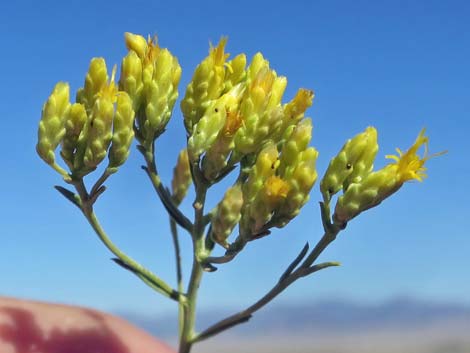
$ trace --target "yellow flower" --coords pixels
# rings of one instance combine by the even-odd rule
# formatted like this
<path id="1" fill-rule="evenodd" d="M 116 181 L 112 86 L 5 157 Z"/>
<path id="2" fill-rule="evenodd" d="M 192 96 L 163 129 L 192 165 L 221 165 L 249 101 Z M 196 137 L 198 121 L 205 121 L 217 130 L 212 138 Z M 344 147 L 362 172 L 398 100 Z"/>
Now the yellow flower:
<path id="1" fill-rule="evenodd" d="M 428 146 L 429 138 L 424 135 L 425 131 L 424 128 L 419 134 L 413 145 L 404 153 L 397 148 L 398 156 L 392 155 L 385 156 L 396 161 L 387 165 L 383 168 L 377 171 L 369 173 L 363 178 L 357 182 L 353 182 L 348 186 L 343 195 L 339 197 L 335 210 L 334 219 L 337 224 L 343 225 L 350 220 L 362 212 L 376 206 L 391 195 L 399 190 L 406 181 L 415 180 L 421 181 L 426 177 L 424 165 L 428 159 L 442 154 L 446 152 L 430 155 L 428 153 Z M 424 153 L 421 157 L 417 151 L 424 145 Z"/>
<path id="2" fill-rule="evenodd" d="M 414 143 L 404 154 L 400 149 L 396 148 L 398 155 L 388 155 L 385 157 L 396 161 L 387 167 L 395 169 L 397 180 L 400 183 L 415 179 L 421 181 L 427 176 L 425 173 L 426 169 L 424 166 L 425 162 L 432 157 L 439 155 L 446 152 L 443 152 L 429 156 L 428 154 L 428 146 L 429 138 L 423 134 L 425 134 L 425 129 L 422 129 Z M 422 157 L 417 153 L 421 146 L 424 146 L 424 153 Z"/>
<path id="3" fill-rule="evenodd" d="M 286 198 L 291 188 L 289 184 L 278 176 L 271 176 L 266 180 L 265 187 L 265 192 L 268 199 L 271 203 L 276 203 L 282 199 Z"/>

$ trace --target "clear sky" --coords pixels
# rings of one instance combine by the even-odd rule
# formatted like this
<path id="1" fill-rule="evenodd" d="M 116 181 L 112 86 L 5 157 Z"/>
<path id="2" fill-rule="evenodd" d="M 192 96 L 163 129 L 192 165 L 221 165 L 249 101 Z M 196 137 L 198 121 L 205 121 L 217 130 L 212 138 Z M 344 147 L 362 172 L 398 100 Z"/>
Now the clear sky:
<path id="1" fill-rule="evenodd" d="M 470 303 L 470 235 L 467 222 L 469 216 L 470 146 L 470 4 L 466 1 L 209 1 L 92 1 L 59 2 L 45 1 L 3 1 L 0 6 L 1 57 L 0 114 L 2 121 L 0 191 L 0 294 L 79 304 L 107 310 L 121 309 L 142 312 L 159 312 L 173 309 L 175 305 L 160 297 L 110 261 L 111 254 L 101 245 L 80 213 L 51 187 L 62 183 L 60 177 L 37 157 L 35 150 L 37 127 L 42 105 L 57 81 L 70 81 L 73 92 L 81 86 L 91 57 L 104 56 L 110 68 L 126 54 L 122 33 L 158 34 L 160 44 L 178 57 L 183 69 L 180 97 L 198 62 L 207 55 L 209 41 L 217 42 L 221 35 L 229 36 L 228 53 L 252 55 L 261 50 L 278 73 L 289 78 L 284 100 L 289 100 L 299 87 L 312 88 L 317 96 L 308 114 L 314 121 L 313 145 L 320 151 L 318 170 L 322 176 L 330 158 L 339 150 L 345 140 L 372 124 L 379 132 L 378 168 L 385 164 L 384 154 L 394 153 L 395 147 L 408 148 L 422 127 L 428 128 L 431 152 L 449 150 L 447 155 L 428 161 L 429 177 L 422 183 L 410 183 L 379 207 L 356 218 L 320 259 L 342 261 L 343 267 L 326 270 L 296 284 L 278 299 L 278 304 L 335 297 L 376 302 L 399 296 Z M 117 245 L 168 280 L 174 282 L 174 263 L 167 218 L 141 168 L 142 159 L 134 148 L 127 164 L 107 183 L 108 190 L 97 204 L 97 214 Z M 313 243 L 322 235 L 317 201 L 321 198 L 316 184 L 311 195 L 311 202 L 290 226 L 250 245 L 235 261 L 206 276 L 201 289 L 201 308 L 240 307 L 250 303 L 268 289 L 307 240 Z M 169 182 L 174 161 L 185 140 L 181 114 L 177 108 L 166 133 L 158 142 L 158 162 L 164 182 Z M 189 237 L 183 236 L 184 255 L 189 256 Z M 215 204 L 221 188 L 210 195 L 209 204 Z M 182 209 L 191 212 L 189 202 Z"/>

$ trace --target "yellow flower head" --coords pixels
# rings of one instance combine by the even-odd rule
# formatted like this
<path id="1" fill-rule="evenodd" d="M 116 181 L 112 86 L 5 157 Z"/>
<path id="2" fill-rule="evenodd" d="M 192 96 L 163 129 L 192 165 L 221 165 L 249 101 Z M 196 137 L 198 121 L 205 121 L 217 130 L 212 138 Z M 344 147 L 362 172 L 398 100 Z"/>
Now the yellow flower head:
<path id="1" fill-rule="evenodd" d="M 109 100 L 113 103 L 117 102 L 118 87 L 115 82 L 115 78 L 117 67 L 118 66 L 114 65 L 111 77 L 108 83 L 104 84 L 103 86 L 98 93 L 98 97 Z"/>
<path id="2" fill-rule="evenodd" d="M 397 148 L 398 156 L 394 155 L 387 155 L 386 158 L 395 160 L 395 163 L 390 164 L 389 167 L 396 169 L 397 182 L 401 183 L 414 179 L 421 181 L 427 176 L 425 173 L 426 169 L 424 165 L 427 160 L 436 155 L 428 156 L 428 146 L 429 138 L 423 134 L 425 134 L 425 129 L 422 129 L 414 143 L 406 152 L 403 152 Z M 417 153 L 421 146 L 424 146 L 424 153 L 422 157 Z"/>
<path id="3" fill-rule="evenodd" d="M 270 176 L 266 181 L 265 185 L 265 189 L 266 195 L 270 201 L 277 201 L 281 199 L 285 199 L 290 191 L 290 185 L 284 180 L 277 176 Z"/>

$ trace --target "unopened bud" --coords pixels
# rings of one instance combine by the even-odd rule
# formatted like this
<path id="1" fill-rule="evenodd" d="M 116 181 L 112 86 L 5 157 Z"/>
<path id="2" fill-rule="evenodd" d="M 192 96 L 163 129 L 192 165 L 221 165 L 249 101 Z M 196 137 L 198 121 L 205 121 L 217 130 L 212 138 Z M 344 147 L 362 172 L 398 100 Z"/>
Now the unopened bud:
<path id="1" fill-rule="evenodd" d="M 243 195 L 240 184 L 236 184 L 227 190 L 221 202 L 217 206 L 215 214 L 212 219 L 212 237 L 214 241 L 227 248 L 227 240 L 234 228 L 238 223 L 241 217 L 241 209 L 243 205 Z"/>
<path id="2" fill-rule="evenodd" d="M 176 165 L 173 170 L 172 189 L 172 195 L 174 202 L 178 205 L 182 202 L 187 193 L 188 189 L 191 184 L 192 180 L 187 150 L 183 149 L 180 153 L 178 157 Z"/>
<path id="3" fill-rule="evenodd" d="M 132 101 L 126 92 L 120 92 L 117 97 L 117 101 L 115 114 L 113 122 L 113 128 L 112 143 L 110 148 L 108 157 L 109 159 L 109 164 L 108 168 L 111 172 L 115 172 L 119 166 L 121 166 L 127 159 L 130 152 L 130 148 L 134 135 L 133 124 L 134 126 L 134 111 L 132 107 Z"/>
<path id="4" fill-rule="evenodd" d="M 222 38 L 216 47 L 211 47 L 208 56 L 197 66 L 192 79 L 187 87 L 185 96 L 181 102 L 181 108 L 184 118 L 185 126 L 189 134 L 191 134 L 194 126 L 203 116 L 212 101 L 220 97 L 225 87 L 225 66 L 228 56 L 225 52 L 225 46 L 228 38 Z"/>
<path id="5" fill-rule="evenodd" d="M 84 104 L 88 115 L 90 114 L 93 108 L 94 104 L 98 97 L 98 93 L 106 86 L 108 79 L 106 64 L 104 58 L 93 58 L 90 63 L 90 64 L 85 80 L 84 87 L 78 90 L 76 102 Z"/>
<path id="6" fill-rule="evenodd" d="M 65 133 L 65 120 L 70 108 L 69 95 L 69 84 L 60 81 L 56 86 L 43 107 L 41 120 L 39 124 L 38 135 L 38 142 L 36 148 L 39 155 L 46 163 L 51 164 L 55 163 L 55 150 L 59 144 Z"/>
<path id="7" fill-rule="evenodd" d="M 69 112 L 66 117 L 65 126 L 65 134 L 62 143 L 61 155 L 63 159 L 73 172 L 74 159 L 76 151 L 78 147 L 78 143 L 79 137 L 87 121 L 87 116 L 84 104 L 76 103 L 70 106 Z"/>
<path id="8" fill-rule="evenodd" d="M 320 186 L 321 191 L 325 200 L 330 200 L 331 197 L 343 188 L 343 184 L 349 185 L 355 178 L 363 177 L 364 173 L 368 173 L 372 168 L 375 157 L 378 150 L 377 139 L 377 133 L 374 127 L 368 127 L 365 131 L 348 140 L 339 153 L 332 159 L 322 180 Z M 355 173 L 356 166 L 357 169 Z"/>

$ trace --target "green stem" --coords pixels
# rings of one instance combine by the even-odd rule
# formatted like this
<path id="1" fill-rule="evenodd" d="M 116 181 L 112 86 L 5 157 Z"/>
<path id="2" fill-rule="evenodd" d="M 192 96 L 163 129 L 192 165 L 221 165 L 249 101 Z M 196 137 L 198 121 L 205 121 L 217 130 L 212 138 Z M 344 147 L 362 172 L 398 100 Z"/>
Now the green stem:
<path id="1" fill-rule="evenodd" d="M 313 273 L 328 267 L 334 266 L 338 266 L 339 264 L 335 262 L 328 262 L 310 267 L 301 267 L 299 268 L 291 274 L 281 280 L 266 294 L 260 299 L 248 308 L 224 319 L 213 325 L 199 334 L 193 339 L 193 343 L 201 341 L 224 331 L 234 326 L 245 322 L 249 320 L 255 312 L 259 310 L 269 303 L 280 294 L 288 287 L 296 281 Z"/>
<path id="2" fill-rule="evenodd" d="M 202 278 L 203 272 L 204 272 L 202 267 L 194 255 L 193 261 L 193 265 L 187 295 L 187 302 L 184 308 L 184 315 L 183 326 L 181 330 L 179 353 L 189 353 L 191 349 L 195 335 L 196 310 L 197 298 L 198 291 Z"/>
<path id="3" fill-rule="evenodd" d="M 123 252 L 113 243 L 104 230 L 98 220 L 93 210 L 93 206 L 90 199 L 90 196 L 87 191 L 82 179 L 80 179 L 73 182 L 81 200 L 80 206 L 83 214 L 102 242 L 118 259 L 136 274 L 140 274 L 154 283 L 163 294 L 168 297 L 175 300 L 182 300 L 180 292 L 176 291 L 160 278 L 137 262 Z"/>
<path id="4" fill-rule="evenodd" d="M 198 342 L 215 335 L 234 326 L 248 321 L 255 312 L 259 310 L 270 302 L 280 294 L 293 283 L 298 280 L 320 270 L 333 266 L 338 266 L 340 263 L 333 262 L 329 262 L 313 265 L 320 255 L 336 237 L 342 229 L 329 223 L 329 209 L 328 205 L 320 204 L 322 212 L 322 218 L 325 230 L 324 234 L 313 249 L 298 268 L 294 270 L 297 265 L 306 254 L 308 250 L 308 246 L 304 247 L 299 255 L 288 268 L 281 277 L 281 278 L 271 290 L 260 299 L 252 305 L 244 310 L 218 322 L 194 337 L 193 342 Z"/>
<path id="5" fill-rule="evenodd" d="M 207 186 L 200 177 L 200 171 L 196 164 L 193 168 L 193 178 L 195 182 L 196 196 L 195 200 L 193 204 L 195 218 L 192 236 L 193 242 L 193 259 L 191 275 L 189 282 L 188 289 L 186 294 L 187 302 L 184 308 L 183 326 L 180 330 L 181 334 L 180 339 L 179 353 L 189 353 L 193 344 L 193 340 L 196 335 L 195 330 L 197 297 L 204 270 L 201 264 L 204 258 L 207 257 L 205 246 L 204 231 L 205 231 L 204 216 L 204 207 L 207 190 Z"/>

